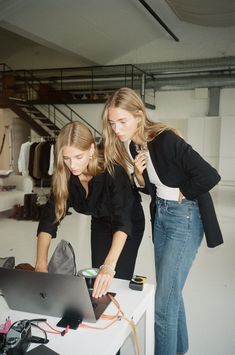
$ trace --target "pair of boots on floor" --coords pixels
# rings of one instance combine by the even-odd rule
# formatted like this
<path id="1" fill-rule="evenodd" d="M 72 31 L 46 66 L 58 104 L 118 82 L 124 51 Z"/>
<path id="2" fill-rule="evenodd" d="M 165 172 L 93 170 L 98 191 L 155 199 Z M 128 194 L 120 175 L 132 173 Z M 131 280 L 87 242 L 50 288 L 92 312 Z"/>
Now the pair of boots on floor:
<path id="1" fill-rule="evenodd" d="M 36 193 L 32 193 L 30 194 L 25 194 L 24 197 L 24 204 L 23 206 L 19 204 L 15 205 L 14 206 L 12 215 L 8 218 L 13 218 L 19 220 L 30 220 L 37 221 L 40 219 L 41 207 L 37 202 L 38 197 Z"/>

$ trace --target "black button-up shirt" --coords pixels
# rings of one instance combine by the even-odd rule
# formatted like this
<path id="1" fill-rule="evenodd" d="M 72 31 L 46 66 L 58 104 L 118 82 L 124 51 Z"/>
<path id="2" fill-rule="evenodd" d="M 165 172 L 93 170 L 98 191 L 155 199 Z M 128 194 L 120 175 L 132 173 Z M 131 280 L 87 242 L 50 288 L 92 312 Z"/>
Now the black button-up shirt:
<path id="1" fill-rule="evenodd" d="M 113 232 L 118 231 L 122 231 L 131 237 L 133 219 L 132 215 L 133 209 L 136 204 L 140 205 L 140 197 L 138 193 L 134 191 L 129 178 L 124 169 L 120 166 L 116 165 L 114 168 L 114 172 L 113 176 L 109 174 L 107 170 L 101 174 L 92 178 L 89 182 L 88 187 L 88 194 L 86 198 L 86 192 L 79 179 L 79 177 L 73 175 L 72 174 L 68 183 L 69 195 L 67 202 L 67 208 L 73 207 L 75 211 L 83 214 L 90 215 L 94 217 L 111 223 Z M 53 195 L 51 195 L 47 203 L 43 209 L 38 228 L 38 233 L 43 232 L 48 232 L 54 239 L 56 236 L 58 223 L 55 223 L 55 205 Z"/>

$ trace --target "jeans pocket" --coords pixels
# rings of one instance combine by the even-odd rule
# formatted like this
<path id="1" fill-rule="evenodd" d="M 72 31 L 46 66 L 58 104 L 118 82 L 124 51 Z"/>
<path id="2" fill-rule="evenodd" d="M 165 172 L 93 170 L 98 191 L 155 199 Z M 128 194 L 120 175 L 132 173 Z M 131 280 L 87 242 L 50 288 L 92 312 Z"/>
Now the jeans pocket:
<path id="1" fill-rule="evenodd" d="M 166 222 L 167 230 L 171 231 L 175 230 L 174 234 L 179 232 L 182 236 L 184 235 L 188 235 L 188 233 L 191 227 L 192 221 L 192 207 L 190 203 L 188 205 L 187 201 L 185 201 L 181 204 L 177 203 L 179 202 L 174 201 L 174 202 L 168 204 L 166 211 Z"/>
<path id="2" fill-rule="evenodd" d="M 190 212 L 190 209 L 188 204 L 187 203 L 183 203 L 179 204 L 179 203 L 175 201 L 175 202 L 170 203 L 167 207 L 167 213 L 175 217 L 184 217 L 182 218 L 189 216 Z"/>

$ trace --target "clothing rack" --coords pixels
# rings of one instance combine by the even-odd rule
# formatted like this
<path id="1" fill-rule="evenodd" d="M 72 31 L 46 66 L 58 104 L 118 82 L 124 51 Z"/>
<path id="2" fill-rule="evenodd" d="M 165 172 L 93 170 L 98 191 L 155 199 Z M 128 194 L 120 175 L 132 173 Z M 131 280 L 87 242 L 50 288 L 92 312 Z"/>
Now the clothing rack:
<path id="1" fill-rule="evenodd" d="M 46 141 L 51 142 L 55 142 L 56 138 L 56 136 L 48 136 L 50 135 L 46 136 L 34 137 L 28 136 L 28 140 L 31 142 L 33 141 L 34 142 L 44 142 Z"/>
<path id="2" fill-rule="evenodd" d="M 46 136 L 28 136 L 28 142 L 31 143 L 42 143 L 46 142 L 55 143 L 56 137 L 57 136 L 44 135 Z M 39 188 L 38 194 L 39 193 L 38 199 L 43 198 L 49 193 L 45 192 L 44 193 L 44 188 L 50 187 L 46 185 L 44 187 L 44 183 L 48 181 L 48 180 L 42 177 L 38 180 L 35 179 L 34 190 L 38 190 L 36 189 Z"/>

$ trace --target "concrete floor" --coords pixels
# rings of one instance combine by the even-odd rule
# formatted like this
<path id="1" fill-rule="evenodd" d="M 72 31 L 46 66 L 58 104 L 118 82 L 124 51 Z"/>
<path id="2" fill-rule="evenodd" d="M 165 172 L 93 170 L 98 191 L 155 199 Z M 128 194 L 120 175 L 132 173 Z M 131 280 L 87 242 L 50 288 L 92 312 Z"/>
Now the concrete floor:
<path id="1" fill-rule="evenodd" d="M 219 220 L 224 237 L 225 243 L 216 249 L 208 249 L 204 240 L 200 249 L 189 276 L 185 287 L 184 294 L 188 324 L 190 347 L 188 355 L 235 355 L 235 349 L 235 187 L 217 186 L 212 192 Z M 34 265 L 35 259 L 37 222 L 27 221 L 19 221 L 7 218 L 7 213 L 0 213 L 0 257 L 14 255 L 16 259 L 16 264 L 26 262 Z M 59 239 L 63 238 L 71 242 L 76 252 L 78 270 L 90 266 L 90 248 L 89 243 L 90 217 L 79 215 L 72 211 L 72 215 L 66 217 L 59 228 L 57 240 L 53 241 L 50 253 L 51 254 Z M 141 245 L 136 266 L 136 273 L 147 276 L 150 283 L 154 283 L 155 277 L 154 273 L 153 252 L 150 227 L 149 223 L 147 223 L 144 239 Z M 131 341 L 127 341 L 122 350 L 122 355 L 135 355 Z M 146 220 L 149 220 L 148 209 L 148 197 L 143 196 L 143 204 L 146 214 Z M 139 326 L 140 340 L 143 327 L 143 323 Z"/>

